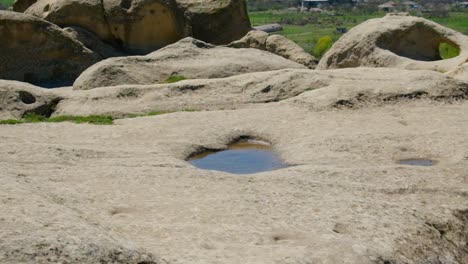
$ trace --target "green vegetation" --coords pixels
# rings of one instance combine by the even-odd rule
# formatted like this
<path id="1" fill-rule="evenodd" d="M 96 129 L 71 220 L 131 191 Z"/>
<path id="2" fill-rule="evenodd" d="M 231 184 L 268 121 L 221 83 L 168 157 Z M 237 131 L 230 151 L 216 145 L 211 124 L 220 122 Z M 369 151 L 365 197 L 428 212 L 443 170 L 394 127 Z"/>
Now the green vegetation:
<path id="1" fill-rule="evenodd" d="M 324 36 L 318 40 L 317 44 L 314 49 L 314 55 L 316 58 L 320 58 L 332 47 L 333 43 L 333 41 L 331 37 L 329 36 Z"/>
<path id="2" fill-rule="evenodd" d="M 162 83 L 174 83 L 188 79 L 184 76 L 180 75 L 173 75 L 171 76 Z"/>
<path id="3" fill-rule="evenodd" d="M 324 36 L 329 36 L 334 42 L 340 38 L 343 34 L 337 31 L 337 28 L 344 28 L 348 30 L 357 25 L 369 19 L 383 17 L 387 13 L 379 12 L 367 12 L 363 10 L 342 11 L 327 13 L 316 13 L 306 12 L 302 13 L 284 10 L 268 10 L 270 11 L 250 12 L 249 15 L 253 26 L 274 23 L 280 23 L 283 27 L 283 31 L 277 33 L 287 37 L 297 43 L 307 51 L 313 52 L 319 40 Z M 448 17 L 438 17 L 426 16 L 426 18 L 465 34 L 468 34 L 468 12 L 450 12 Z"/>
<path id="4" fill-rule="evenodd" d="M 50 122 L 48 123 L 67 122 L 72 122 L 78 124 L 84 123 L 88 123 L 98 125 L 111 125 L 116 118 L 111 116 L 101 115 L 77 116 L 66 115 L 62 116 L 52 117 L 48 118 L 41 115 L 35 114 L 26 114 L 23 118 L 18 120 L 16 119 L 0 120 L 0 125 L 11 125 L 29 123 Z M 149 116 L 153 116 L 171 113 L 178 112 L 194 112 L 199 110 L 189 109 L 185 109 L 178 111 L 153 111 L 148 113 L 142 114 L 129 114 L 122 117 L 123 118 L 133 118 Z"/>
<path id="5" fill-rule="evenodd" d="M 113 117 L 109 116 L 100 116 L 96 115 L 82 116 L 73 116 L 69 115 L 53 117 L 48 118 L 40 115 L 34 114 L 26 114 L 22 119 L 18 120 L 11 119 L 7 120 L 0 120 L 0 124 L 18 124 L 27 123 L 50 122 L 54 123 L 61 122 L 71 122 L 79 124 L 82 123 L 88 123 L 98 125 L 106 125 L 113 124 Z"/>
<path id="6" fill-rule="evenodd" d="M 453 58 L 459 55 L 460 53 L 460 51 L 459 47 L 453 45 L 448 43 L 442 42 L 439 46 L 439 53 L 441 58 L 444 59 L 448 59 Z"/>
<path id="7" fill-rule="evenodd" d="M 0 0 L 0 5 L 7 6 L 7 7 L 12 6 L 15 0 Z"/>

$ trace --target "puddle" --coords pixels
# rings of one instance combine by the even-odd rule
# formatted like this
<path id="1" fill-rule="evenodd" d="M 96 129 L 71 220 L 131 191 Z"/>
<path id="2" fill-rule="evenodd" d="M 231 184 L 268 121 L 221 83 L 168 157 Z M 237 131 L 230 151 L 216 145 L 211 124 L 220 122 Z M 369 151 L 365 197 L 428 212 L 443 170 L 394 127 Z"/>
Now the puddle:
<path id="1" fill-rule="evenodd" d="M 396 163 L 404 165 L 421 166 L 432 166 L 436 164 L 437 162 L 433 160 L 429 159 L 402 159 L 404 160 L 400 160 Z"/>
<path id="2" fill-rule="evenodd" d="M 266 171 L 269 171 L 285 167 L 287 166 L 277 154 L 273 150 L 270 144 L 266 142 L 247 139 L 245 139 L 229 145 L 228 149 L 219 151 L 207 151 L 190 157 L 188 161 L 193 165 L 201 169 L 221 171 L 236 174 L 249 174 Z"/>

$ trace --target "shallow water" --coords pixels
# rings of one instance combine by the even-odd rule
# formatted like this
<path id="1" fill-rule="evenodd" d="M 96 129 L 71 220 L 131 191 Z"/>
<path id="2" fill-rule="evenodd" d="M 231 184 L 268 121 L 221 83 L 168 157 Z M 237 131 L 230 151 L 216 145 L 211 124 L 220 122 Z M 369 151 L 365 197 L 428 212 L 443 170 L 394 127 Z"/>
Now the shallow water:
<path id="1" fill-rule="evenodd" d="M 419 166 L 431 166 L 435 165 L 436 161 L 429 159 L 403 159 L 405 160 L 400 160 L 399 159 L 398 164 L 406 165 Z"/>
<path id="2" fill-rule="evenodd" d="M 204 152 L 194 156 L 189 159 L 190 164 L 202 169 L 211 170 L 222 171 L 235 174 L 249 174 L 266 171 L 269 171 L 285 167 L 287 166 L 276 153 L 272 149 L 271 145 L 265 142 L 249 140 L 244 140 L 231 145 L 225 150 L 215 152 L 211 151 Z"/>

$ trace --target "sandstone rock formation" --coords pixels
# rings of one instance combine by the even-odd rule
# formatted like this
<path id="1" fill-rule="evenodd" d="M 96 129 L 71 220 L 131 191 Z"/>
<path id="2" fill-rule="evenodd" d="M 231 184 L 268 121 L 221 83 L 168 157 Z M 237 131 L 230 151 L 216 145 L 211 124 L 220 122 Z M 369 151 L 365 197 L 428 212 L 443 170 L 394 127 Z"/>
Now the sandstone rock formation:
<path id="1" fill-rule="evenodd" d="M 18 12 L 23 12 L 32 5 L 36 2 L 38 1 L 36 0 L 15 0 L 12 7 L 13 11 Z"/>
<path id="2" fill-rule="evenodd" d="M 6 182 L 0 187 L 0 198 L 2 205 L 0 209 L 2 228 L 0 247 L 0 263 L 68 263 L 72 264 L 91 263 L 138 264 L 144 263 L 153 264 L 163 264 L 167 262 L 142 249 L 114 237 L 102 227 L 94 225 L 73 209 L 63 205 L 62 198 L 50 193 L 42 193 L 30 187 L 31 181 L 24 178 L 21 173 L 10 174 L 9 178 L 18 180 Z M 2 174 L 2 179 L 7 175 Z"/>
<path id="3" fill-rule="evenodd" d="M 283 36 L 277 35 L 272 35 L 267 38 L 266 43 L 266 50 L 273 53 L 306 66 L 311 69 L 314 69 L 316 66 L 316 60 L 311 54 L 306 52 L 298 45 L 291 40 Z"/>
<path id="4" fill-rule="evenodd" d="M 21 13 L 4 11 L 0 11 L 0 36 L 2 40 L 8 40 L 0 42 L 0 78 L 5 79 L 18 80 L 45 86 L 69 85 L 85 69 L 102 58 L 85 47 L 79 42 L 71 37 L 57 26 L 39 18 Z"/>
<path id="5" fill-rule="evenodd" d="M 115 48 L 109 44 L 101 40 L 98 36 L 91 32 L 85 29 L 78 27 L 67 27 L 62 30 L 67 33 L 73 38 L 81 42 L 85 46 L 89 49 L 96 53 L 100 55 L 103 59 L 112 57 L 125 56 L 126 54 L 120 50 Z"/>
<path id="6" fill-rule="evenodd" d="M 247 12 L 246 1 L 242 0 L 225 0 L 221 1 L 217 0 L 176 0 L 184 12 L 188 15 L 190 22 L 190 26 L 192 29 L 192 36 L 197 39 L 217 45 L 223 44 L 227 44 L 244 36 L 251 28 L 250 21 Z"/>
<path id="7" fill-rule="evenodd" d="M 452 77 L 466 81 L 468 81 L 468 62 L 466 62 L 452 71 L 448 72 L 447 75 Z"/>
<path id="8" fill-rule="evenodd" d="M 40 0 L 26 10 L 27 14 L 35 15 L 63 27 L 78 26 L 94 33 L 101 39 L 131 54 L 145 54 L 175 42 L 187 36 L 191 36 L 204 41 L 216 44 L 225 44 L 241 37 L 250 30 L 250 24 L 245 5 L 245 1 L 241 0 L 218 1 L 214 0 L 195 1 L 190 0 L 105 0 Z"/>
<path id="9" fill-rule="evenodd" d="M 33 113 L 48 117 L 55 111 L 55 107 L 61 99 L 60 96 L 48 93 L 45 89 L 37 87 L 33 85 L 21 82 L 15 81 L 0 80 L 0 119 L 19 119 L 29 113 Z"/>
<path id="10" fill-rule="evenodd" d="M 189 80 L 173 84 L 114 86 L 85 91 L 31 88 L 30 93 L 38 91 L 63 98 L 52 115 L 113 114 L 143 113 L 168 107 L 173 110 L 201 109 L 217 111 L 181 112 L 155 116 L 116 120 L 114 125 L 102 126 L 66 123 L 0 125 L 0 263 L 45 263 L 50 262 L 87 263 L 163 263 L 158 256 L 170 263 L 325 263 L 329 264 L 436 263 L 467 264 L 468 186 L 466 180 L 468 143 L 467 139 L 468 83 L 437 72 L 378 68 L 354 68 L 322 71 L 303 69 L 289 69 L 205 80 Z M 241 177 L 223 172 L 196 169 L 185 159 L 197 149 L 221 149 L 234 139 L 246 135 L 269 140 L 290 167 Z M 399 164 L 399 159 L 430 158 L 435 165 L 426 167 Z"/>
<path id="11" fill-rule="evenodd" d="M 252 30 L 247 33 L 244 37 L 229 44 L 228 47 L 239 48 L 254 48 L 264 50 L 278 55 L 306 66 L 311 69 L 315 69 L 317 60 L 311 54 L 306 52 L 298 45 L 292 41 L 283 36 L 277 35 L 270 35 L 262 31 Z"/>
<path id="12" fill-rule="evenodd" d="M 59 26 L 63 27 L 78 26 L 96 34 L 101 39 L 110 43 L 114 43 L 115 39 L 110 30 L 110 26 L 107 20 L 101 0 L 38 0 L 35 4 L 28 8 L 25 12 L 27 14 L 33 15 L 44 19 Z"/>
<path id="13" fill-rule="evenodd" d="M 409 16 L 405 14 L 389 14 L 383 18 L 371 19 L 353 28 L 336 42 L 320 61 L 317 69 L 327 69 L 366 66 L 371 67 L 386 67 L 412 69 L 425 69 L 443 72 L 452 70 L 468 59 L 468 37 L 460 33 L 442 26 L 426 19 Z M 448 43 L 460 48 L 461 52 L 459 56 L 451 59 L 441 60 L 438 50 L 440 42 Z"/>
<path id="14" fill-rule="evenodd" d="M 123 49 L 134 54 L 145 54 L 173 43 L 177 41 L 190 33 L 187 28 L 188 26 L 185 20 L 183 12 L 177 8 L 177 3 L 173 0 L 107 0 L 103 1 L 106 20 L 113 36 Z"/>
<path id="15" fill-rule="evenodd" d="M 86 70 L 74 83 L 74 88 L 82 90 L 106 86 L 111 86 L 129 84 L 153 84 L 163 82 L 175 74 L 189 79 L 206 78 L 219 78 L 237 75 L 243 73 L 266 71 L 288 68 L 305 68 L 304 66 L 267 52 L 254 49 L 236 49 L 214 46 L 192 38 L 186 38 L 178 42 L 145 56 L 124 57 L 107 59 L 96 64 Z"/>

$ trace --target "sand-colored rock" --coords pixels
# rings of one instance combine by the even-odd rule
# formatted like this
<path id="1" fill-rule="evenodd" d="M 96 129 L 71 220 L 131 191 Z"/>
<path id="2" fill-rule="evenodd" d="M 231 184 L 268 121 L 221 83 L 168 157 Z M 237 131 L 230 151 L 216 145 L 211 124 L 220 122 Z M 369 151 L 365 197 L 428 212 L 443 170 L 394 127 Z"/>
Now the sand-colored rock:
<path id="1" fill-rule="evenodd" d="M 84 114 L 91 105 L 94 113 L 116 109 L 130 113 L 131 107 L 149 107 L 173 98 L 188 106 L 202 99 L 228 105 L 237 98 L 245 101 L 235 110 L 182 112 L 149 117 L 117 120 L 115 125 L 102 126 L 65 123 L 47 123 L 0 126 L 0 222 L 0 263 L 16 263 L 30 256 L 57 256 L 47 248 L 66 249 L 59 260 L 72 262 L 75 257 L 83 263 L 106 261 L 122 246 L 124 256 L 148 252 L 174 263 L 235 264 L 280 263 L 355 264 L 398 263 L 467 263 L 468 189 L 466 178 L 468 141 L 466 115 L 468 104 L 463 94 L 468 84 L 435 72 L 392 69 L 359 68 L 322 71 L 290 69 L 266 73 L 248 74 L 221 79 L 204 80 L 206 86 L 193 90 L 181 88 L 200 84 L 203 80 L 189 80 L 174 84 L 124 87 L 136 89 L 117 99 L 109 100 L 123 86 L 81 91 L 56 89 L 45 91 L 65 97 L 57 107 L 80 98 L 84 103 L 77 114 Z M 230 141 L 245 134 L 272 142 L 275 151 L 292 167 L 256 174 L 239 176 L 222 172 L 197 169 L 184 160 L 195 150 L 225 148 Z M 396 161 L 408 158 L 429 158 L 437 161 L 433 167 L 402 166 Z M 276 93 L 282 88 L 289 99 L 278 102 L 253 103 L 245 99 L 266 98 L 267 92 Z M 311 89 L 294 96 L 290 89 L 304 89 L 309 84 Z M 352 105 L 335 102 L 353 99 L 360 103 Z M 157 90 L 166 90 L 168 96 L 157 97 Z"/>
<path id="2" fill-rule="evenodd" d="M 311 69 L 315 68 L 317 64 L 317 59 L 310 54 L 304 51 L 303 48 L 298 45 L 292 41 L 283 36 L 279 35 L 270 35 L 265 32 L 257 30 L 250 30 L 245 36 L 238 40 L 234 41 L 227 45 L 228 47 L 237 48 L 253 48 L 267 51 L 283 57 L 303 65 Z"/>
<path id="3" fill-rule="evenodd" d="M 176 0 L 177 3 L 188 17 L 193 37 L 216 45 L 227 44 L 233 41 L 241 38 L 252 29 L 250 24 L 250 20 L 248 16 L 246 4 L 246 0 L 225 0 L 221 1 L 217 0 Z"/>
<path id="4" fill-rule="evenodd" d="M 244 36 L 241 39 L 234 41 L 227 45 L 228 47 L 237 48 L 253 48 L 262 50 L 266 50 L 266 45 L 267 39 L 269 36 L 269 34 L 263 31 L 257 30 L 251 30 Z"/>
<path id="5" fill-rule="evenodd" d="M 311 69 L 313 69 L 317 66 L 317 62 L 316 58 L 311 55 L 311 54 L 304 51 L 303 48 L 298 45 L 291 40 L 283 36 L 279 35 L 272 35 L 267 38 L 266 43 L 266 50 L 273 53 L 288 59 L 306 66 Z"/>
<path id="6" fill-rule="evenodd" d="M 128 52 L 134 54 L 146 54 L 153 51 L 173 43 L 190 34 L 183 12 L 177 7 L 177 3 L 173 0 L 107 0 L 103 1 L 106 20 L 114 37 L 123 49 Z"/>
<path id="7" fill-rule="evenodd" d="M 57 26 L 39 18 L 21 13 L 5 11 L 0 11 L 0 36 L 2 40 L 8 40 L 0 42 L 0 79 L 5 79 L 18 80 L 40 85 L 49 86 L 54 86 L 71 84 L 78 75 L 85 69 L 101 59 L 100 56 L 83 46 L 83 44 L 72 38 Z"/>
<path id="8" fill-rule="evenodd" d="M 96 53 L 100 55 L 103 59 L 112 57 L 125 56 L 126 54 L 120 50 L 115 48 L 109 44 L 101 40 L 98 36 L 91 32 L 85 29 L 78 27 L 75 26 L 71 27 L 67 27 L 62 30 L 67 33 L 73 38 L 81 42 L 85 46 L 89 49 Z"/>
<path id="9" fill-rule="evenodd" d="M 215 44 L 226 44 L 243 36 L 251 29 L 244 0 L 229 0 L 225 1 L 211 0 L 196 1 L 191 0 L 68 0 L 38 0 L 35 4 L 29 7 L 25 12 L 42 18 L 63 27 L 78 26 L 94 33 L 101 39 L 131 54 L 146 54 L 175 42 L 185 37 L 190 36 Z"/>
<path id="10" fill-rule="evenodd" d="M 466 81 L 468 81 L 468 62 L 467 62 L 458 67 L 454 70 L 447 73 L 448 76 Z"/>
<path id="11" fill-rule="evenodd" d="M 36 0 L 15 0 L 12 7 L 12 10 L 16 12 L 23 12 L 29 8 L 32 5 L 38 1 Z"/>
<path id="12" fill-rule="evenodd" d="M 189 79 L 210 78 L 221 78 L 244 73 L 266 71 L 288 68 L 306 68 L 301 65 L 273 54 L 255 49 L 236 49 L 224 47 L 219 47 L 191 38 L 186 38 L 178 42 L 145 56 L 140 56 L 113 58 L 102 61 L 87 69 L 74 83 L 74 89 L 85 90 L 99 87 L 129 84 L 156 84 L 164 81 L 171 76 L 178 75 Z"/>
<path id="13" fill-rule="evenodd" d="M 424 69 L 445 72 L 452 70 L 468 59 L 468 37 L 460 33 L 442 26 L 434 22 L 421 18 L 409 16 L 405 14 L 390 14 L 382 18 L 371 19 L 355 27 L 339 39 L 320 61 L 317 69 L 326 69 L 356 67 L 364 66 L 369 67 L 386 67 L 412 69 Z M 459 47 L 461 51 L 460 55 L 451 59 L 441 60 L 438 50 L 440 42 L 449 43 Z"/>
<path id="14" fill-rule="evenodd" d="M 63 27 L 78 26 L 96 34 L 101 39 L 110 43 L 115 41 L 106 18 L 101 0 L 38 0 L 35 4 L 28 8 L 25 12 L 27 14 L 33 15 L 44 19 L 59 26 Z"/>
<path id="15" fill-rule="evenodd" d="M 0 80 L 0 120 L 7 119 L 19 119 L 30 112 L 44 116 L 51 116 L 55 109 L 55 107 L 61 99 L 60 96 L 49 93 L 44 89 L 27 83 L 15 81 Z"/>

